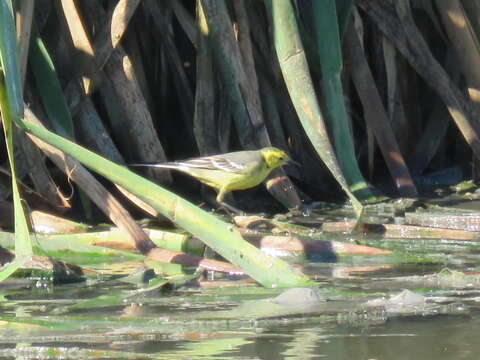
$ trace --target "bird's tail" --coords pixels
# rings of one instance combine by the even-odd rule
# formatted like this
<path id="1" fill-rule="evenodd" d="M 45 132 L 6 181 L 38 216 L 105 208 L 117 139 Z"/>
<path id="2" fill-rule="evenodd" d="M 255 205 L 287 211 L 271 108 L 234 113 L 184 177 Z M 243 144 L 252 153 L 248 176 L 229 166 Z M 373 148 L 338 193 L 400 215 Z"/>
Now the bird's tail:
<path id="1" fill-rule="evenodd" d="M 177 169 L 180 167 L 176 164 L 172 163 L 133 163 L 135 164 L 130 164 L 127 166 L 132 167 L 153 167 L 158 168 L 173 169 Z"/>

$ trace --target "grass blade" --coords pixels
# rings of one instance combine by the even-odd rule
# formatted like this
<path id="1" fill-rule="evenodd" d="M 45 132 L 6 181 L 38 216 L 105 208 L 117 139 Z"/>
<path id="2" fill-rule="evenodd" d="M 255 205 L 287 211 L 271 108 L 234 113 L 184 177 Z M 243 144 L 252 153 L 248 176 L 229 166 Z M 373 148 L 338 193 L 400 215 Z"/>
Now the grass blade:
<path id="1" fill-rule="evenodd" d="M 43 42 L 35 25 L 32 28 L 32 33 L 30 51 L 30 64 L 32 68 L 39 94 L 46 112 L 53 128 L 59 135 L 72 139 L 74 138 L 74 130 L 72 118 L 63 94 L 62 88 L 60 83 L 52 60 Z"/>
<path id="2" fill-rule="evenodd" d="M 12 179 L 12 189 L 14 206 L 15 226 L 15 244 L 16 262 L 9 265 L 0 272 L 0 277 L 5 278 L 11 275 L 18 267 L 16 266 L 22 263 L 32 255 L 32 246 L 27 221 L 18 189 L 15 170 L 13 148 L 13 130 L 12 125 L 13 121 L 18 120 L 23 116 L 23 101 L 21 80 L 17 57 L 17 51 L 12 8 L 11 2 L 6 0 L 0 0 L 0 22 L 2 26 L 0 30 L 0 58 L 2 69 L 0 72 L 0 107 L 2 118 L 8 157 L 11 169 Z"/>

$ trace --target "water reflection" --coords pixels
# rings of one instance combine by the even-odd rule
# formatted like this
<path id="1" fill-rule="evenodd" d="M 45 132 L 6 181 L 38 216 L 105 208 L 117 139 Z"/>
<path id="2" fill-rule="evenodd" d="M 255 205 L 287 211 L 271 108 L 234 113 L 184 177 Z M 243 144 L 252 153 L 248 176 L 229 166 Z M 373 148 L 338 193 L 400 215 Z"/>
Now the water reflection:
<path id="1" fill-rule="evenodd" d="M 457 292 L 457 301 L 462 298 L 470 311 L 452 315 L 438 315 L 440 306 L 436 311 L 420 316 L 373 313 L 362 309 L 367 298 L 378 298 L 372 295 L 356 298 L 352 292 L 350 300 L 335 300 L 332 296 L 302 314 L 299 309 L 265 311 L 274 295 L 271 290 L 253 288 L 249 291 L 237 289 L 229 293 L 209 290 L 198 293 L 168 295 L 123 305 L 62 312 L 57 308 L 67 307 L 74 300 L 59 296 L 66 293 L 76 296 L 72 288 L 64 289 L 58 285 L 49 300 L 41 299 L 37 289 L 33 294 L 27 290 L 16 290 L 15 296 L 0 304 L 0 358 L 21 357 L 55 358 L 61 354 L 66 358 L 145 358 L 168 359 L 421 359 L 476 359 L 480 350 L 477 335 L 480 331 L 480 319 L 476 305 L 477 292 Z M 456 294 L 451 290 L 446 296 L 447 301 Z M 54 308 L 59 315 L 52 315 Z M 427 300 L 433 298 L 427 294 Z M 351 310 L 357 308 L 357 313 Z"/>

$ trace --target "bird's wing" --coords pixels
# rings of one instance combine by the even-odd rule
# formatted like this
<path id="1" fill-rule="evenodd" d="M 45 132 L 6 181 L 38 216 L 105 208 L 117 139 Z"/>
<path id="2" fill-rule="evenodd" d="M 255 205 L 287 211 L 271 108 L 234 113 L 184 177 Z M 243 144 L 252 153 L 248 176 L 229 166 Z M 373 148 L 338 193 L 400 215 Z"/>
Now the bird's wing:
<path id="1" fill-rule="evenodd" d="M 239 162 L 227 159 L 221 155 L 219 156 L 211 156 L 182 161 L 174 162 L 179 168 L 184 167 L 203 169 L 214 170 L 220 170 L 235 173 L 241 173 L 246 167 L 244 163 Z"/>

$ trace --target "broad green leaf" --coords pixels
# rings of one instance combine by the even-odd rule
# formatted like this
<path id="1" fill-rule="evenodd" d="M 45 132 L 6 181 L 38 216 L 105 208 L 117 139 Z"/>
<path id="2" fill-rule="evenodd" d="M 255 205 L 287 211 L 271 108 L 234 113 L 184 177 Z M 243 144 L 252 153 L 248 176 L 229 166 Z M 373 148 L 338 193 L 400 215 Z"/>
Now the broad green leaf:
<path id="1" fill-rule="evenodd" d="M 36 86 L 44 107 L 53 129 L 60 135 L 70 139 L 74 139 L 74 128 L 72 118 L 59 80 L 53 62 L 43 41 L 38 32 L 38 30 L 35 25 L 32 28 L 32 33 L 29 56 L 29 60 L 36 82 Z"/>

